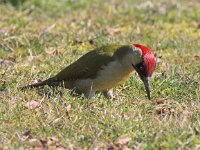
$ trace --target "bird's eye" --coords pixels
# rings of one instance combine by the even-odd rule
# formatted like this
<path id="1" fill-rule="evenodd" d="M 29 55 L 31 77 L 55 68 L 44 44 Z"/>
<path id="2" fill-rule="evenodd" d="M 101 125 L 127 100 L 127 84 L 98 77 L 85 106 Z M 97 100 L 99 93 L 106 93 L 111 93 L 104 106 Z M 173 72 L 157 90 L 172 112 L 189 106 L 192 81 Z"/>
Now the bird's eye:
<path id="1" fill-rule="evenodd" d="M 144 71 L 144 66 L 140 66 L 140 70 L 143 71 Z"/>

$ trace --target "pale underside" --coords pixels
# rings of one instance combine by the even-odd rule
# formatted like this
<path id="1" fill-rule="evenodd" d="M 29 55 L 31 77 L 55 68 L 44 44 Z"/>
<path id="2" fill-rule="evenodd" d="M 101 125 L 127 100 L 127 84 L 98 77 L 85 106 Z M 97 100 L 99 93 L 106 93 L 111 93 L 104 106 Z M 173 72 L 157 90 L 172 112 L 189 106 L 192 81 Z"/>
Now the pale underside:
<path id="1" fill-rule="evenodd" d="M 103 66 L 101 70 L 97 73 L 97 78 L 91 79 L 90 78 L 77 80 L 72 82 L 73 81 L 69 82 L 66 81 L 65 84 L 67 88 L 76 88 L 79 92 L 84 93 L 87 97 L 91 97 L 98 91 L 108 91 L 112 88 L 124 82 L 129 78 L 130 74 L 133 70 L 133 69 L 130 64 L 130 66 L 125 66 L 120 63 L 118 63 L 120 62 L 116 60 L 111 62 L 105 66 Z"/>
<path id="2" fill-rule="evenodd" d="M 65 87 L 70 89 L 74 89 L 78 92 L 80 93 L 84 93 L 87 97 L 91 97 L 94 96 L 95 92 L 104 91 L 108 91 L 112 88 L 122 83 L 128 79 L 130 75 L 130 74 L 133 70 L 132 63 L 134 61 L 139 61 L 133 56 L 136 55 L 135 51 L 132 50 L 132 46 L 126 45 L 120 45 L 122 46 L 116 45 L 110 45 L 113 47 L 101 47 L 101 48 L 94 51 L 92 51 L 82 57 L 74 63 L 59 73 L 53 78 L 62 81 L 64 81 Z M 115 49 L 115 53 L 111 53 L 107 50 L 112 50 L 110 49 Z"/>
<path id="3" fill-rule="evenodd" d="M 34 84 L 26 86 L 25 88 L 30 87 L 37 87 L 47 85 L 52 86 L 56 86 L 60 85 L 64 82 L 65 88 L 72 89 L 79 93 L 83 93 L 89 98 L 95 95 L 95 92 L 108 92 L 107 96 L 112 95 L 112 88 L 124 82 L 129 78 L 130 74 L 133 70 L 132 64 L 138 64 L 141 60 L 141 51 L 135 48 L 130 45 L 110 45 L 101 47 L 89 52 L 80 58 L 72 64 L 65 68 L 61 71 L 55 76 L 51 78 L 41 82 Z"/>

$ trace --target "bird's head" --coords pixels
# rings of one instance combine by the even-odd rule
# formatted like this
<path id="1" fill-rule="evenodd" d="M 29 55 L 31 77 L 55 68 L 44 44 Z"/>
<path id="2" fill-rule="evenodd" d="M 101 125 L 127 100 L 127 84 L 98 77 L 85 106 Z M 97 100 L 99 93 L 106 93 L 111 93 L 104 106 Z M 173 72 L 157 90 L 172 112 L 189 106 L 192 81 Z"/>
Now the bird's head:
<path id="1" fill-rule="evenodd" d="M 139 57 L 132 65 L 136 71 L 143 82 L 144 83 L 148 98 L 150 99 L 150 78 L 152 75 L 155 69 L 156 63 L 156 58 L 149 48 L 143 45 L 139 44 L 133 44 L 133 48 L 137 51 L 139 51 L 141 55 L 139 55 Z"/>

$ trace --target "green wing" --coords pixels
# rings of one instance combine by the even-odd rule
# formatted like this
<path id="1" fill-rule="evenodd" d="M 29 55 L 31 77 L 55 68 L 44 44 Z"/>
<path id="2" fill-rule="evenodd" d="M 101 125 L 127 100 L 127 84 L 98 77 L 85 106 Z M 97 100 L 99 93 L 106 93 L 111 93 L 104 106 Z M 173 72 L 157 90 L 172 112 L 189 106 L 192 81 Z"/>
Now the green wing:
<path id="1" fill-rule="evenodd" d="M 57 80 L 57 81 L 68 80 L 84 79 L 89 78 L 95 78 L 99 69 L 100 68 L 104 65 L 105 65 L 114 60 L 115 57 L 113 57 L 114 53 L 123 46 L 121 45 L 107 45 L 109 46 L 104 46 L 93 50 L 89 52 L 80 58 L 72 64 L 67 67 L 60 72 L 53 78 Z"/>
<path id="2" fill-rule="evenodd" d="M 79 79 L 94 78 L 96 77 L 97 73 L 102 66 L 107 65 L 107 64 L 115 59 L 122 59 L 122 58 L 126 52 L 132 50 L 132 47 L 129 45 L 107 45 L 109 46 L 104 46 L 100 48 L 94 49 L 95 50 L 89 52 L 80 58 L 75 62 L 64 69 L 55 76 L 44 81 L 22 87 L 22 89 L 31 88 L 47 85 L 54 86 L 59 85 L 59 81 L 75 80 Z"/>

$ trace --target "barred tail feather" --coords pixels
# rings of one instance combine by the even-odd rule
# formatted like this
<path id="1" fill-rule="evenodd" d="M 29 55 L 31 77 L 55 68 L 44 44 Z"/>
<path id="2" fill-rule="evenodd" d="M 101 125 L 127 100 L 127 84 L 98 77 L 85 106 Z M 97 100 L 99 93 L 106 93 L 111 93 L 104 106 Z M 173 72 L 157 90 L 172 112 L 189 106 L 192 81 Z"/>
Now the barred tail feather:
<path id="1" fill-rule="evenodd" d="M 57 86 L 62 85 L 62 81 L 58 81 L 54 79 L 56 78 L 49 78 L 49 79 L 42 81 L 32 84 L 27 85 L 21 88 L 21 90 L 24 90 L 30 88 L 35 88 L 47 85 L 50 86 Z"/>

